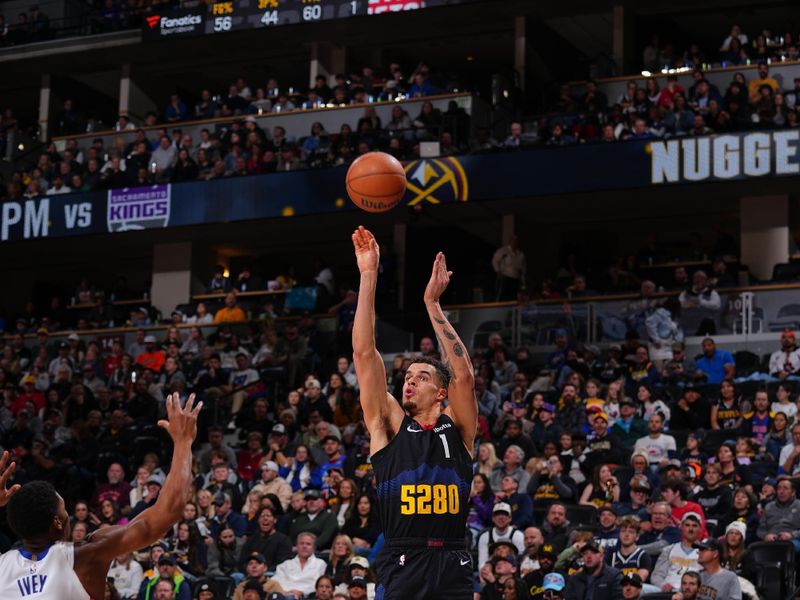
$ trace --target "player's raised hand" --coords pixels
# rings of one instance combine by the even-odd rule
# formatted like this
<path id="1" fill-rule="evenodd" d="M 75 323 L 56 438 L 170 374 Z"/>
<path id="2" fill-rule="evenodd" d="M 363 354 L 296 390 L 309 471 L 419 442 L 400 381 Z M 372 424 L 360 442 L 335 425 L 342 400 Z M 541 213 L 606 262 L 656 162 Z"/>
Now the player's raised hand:
<path id="1" fill-rule="evenodd" d="M 352 235 L 352 239 L 354 247 L 358 267 L 361 273 L 374 272 L 378 271 L 380 257 L 378 244 L 373 234 L 362 226 L 359 226 Z"/>
<path id="2" fill-rule="evenodd" d="M 434 260 L 431 277 L 426 287 L 424 294 L 424 302 L 437 302 L 448 286 L 452 272 L 447 270 L 446 259 L 443 253 L 439 252 Z"/>
<path id="3" fill-rule="evenodd" d="M 12 496 L 20 489 L 21 485 L 19 484 L 14 484 L 11 488 L 7 488 L 7 484 L 8 480 L 14 471 L 16 466 L 15 462 L 11 461 L 9 451 L 4 451 L 0 460 L 0 507 L 6 505 Z"/>
<path id="4" fill-rule="evenodd" d="M 197 430 L 197 418 L 203 404 L 202 402 L 195 403 L 195 394 L 191 394 L 182 408 L 180 404 L 180 395 L 177 393 L 168 395 L 166 400 L 167 420 L 158 420 L 158 425 L 166 429 L 172 438 L 174 443 L 185 442 L 193 442 L 196 436 Z"/>

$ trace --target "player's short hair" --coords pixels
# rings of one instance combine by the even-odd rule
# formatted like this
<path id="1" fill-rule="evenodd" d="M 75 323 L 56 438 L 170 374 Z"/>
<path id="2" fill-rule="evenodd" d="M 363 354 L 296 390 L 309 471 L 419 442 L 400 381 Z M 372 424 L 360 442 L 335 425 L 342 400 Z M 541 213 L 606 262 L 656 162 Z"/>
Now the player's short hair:
<path id="1" fill-rule="evenodd" d="M 58 514 L 58 495 L 53 485 L 47 481 L 36 480 L 26 484 L 12 496 L 7 506 L 7 521 L 14 533 L 21 539 L 29 539 L 46 534 L 50 528 L 53 518 Z"/>
<path id="2" fill-rule="evenodd" d="M 410 364 L 420 363 L 433 366 L 440 381 L 440 386 L 446 389 L 449 388 L 449 384 L 452 377 L 451 373 L 448 367 L 442 362 L 433 358 L 424 356 L 420 356 L 413 359 Z"/>

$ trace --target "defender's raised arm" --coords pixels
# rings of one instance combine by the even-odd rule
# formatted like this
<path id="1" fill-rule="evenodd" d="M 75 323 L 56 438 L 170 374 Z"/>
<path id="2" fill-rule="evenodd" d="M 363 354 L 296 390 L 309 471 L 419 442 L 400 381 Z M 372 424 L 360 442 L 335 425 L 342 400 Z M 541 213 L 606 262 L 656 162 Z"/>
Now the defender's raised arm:
<path id="1" fill-rule="evenodd" d="M 438 341 L 442 361 L 450 369 L 452 376 L 448 390 L 448 410 L 460 431 L 467 449 L 471 452 L 477 429 L 478 408 L 474 392 L 474 371 L 469 355 L 457 333 L 445 316 L 439 303 L 439 299 L 446 289 L 452 272 L 447 270 L 445 255 L 439 251 L 434 261 L 431 277 L 424 293 L 424 302 Z"/>
<path id="2" fill-rule="evenodd" d="M 380 256 L 378 244 L 373 234 L 360 225 L 352 235 L 356 258 L 360 273 L 360 282 L 357 306 L 352 334 L 353 358 L 360 389 L 360 397 L 365 423 L 371 434 L 371 452 L 373 453 L 385 446 L 403 419 L 403 412 L 398 403 L 388 394 L 385 367 L 381 356 L 376 347 L 375 334 L 375 297 Z"/>

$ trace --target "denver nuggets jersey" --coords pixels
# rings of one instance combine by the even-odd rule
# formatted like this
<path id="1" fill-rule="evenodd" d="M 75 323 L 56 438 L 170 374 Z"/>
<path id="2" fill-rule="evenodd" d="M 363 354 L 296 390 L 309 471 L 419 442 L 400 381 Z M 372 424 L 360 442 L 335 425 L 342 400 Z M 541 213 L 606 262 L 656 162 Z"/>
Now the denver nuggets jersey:
<path id="1" fill-rule="evenodd" d="M 89 600 L 89 594 L 85 591 L 74 570 L 74 548 L 72 543 L 57 542 L 36 557 L 36 561 L 32 560 L 32 556 L 24 549 L 13 549 L 0 556 L 0 598 L 7 600 L 24 598 L 34 600 Z"/>
<path id="2" fill-rule="evenodd" d="M 397 433 L 388 445 L 373 455 L 371 459 L 377 483 L 377 496 L 382 527 L 387 541 L 402 538 L 423 538 L 440 540 L 463 541 L 465 537 L 469 495 L 472 478 L 472 459 L 465 447 L 459 431 L 449 416 L 441 414 L 432 429 L 424 429 L 406 414 Z"/>

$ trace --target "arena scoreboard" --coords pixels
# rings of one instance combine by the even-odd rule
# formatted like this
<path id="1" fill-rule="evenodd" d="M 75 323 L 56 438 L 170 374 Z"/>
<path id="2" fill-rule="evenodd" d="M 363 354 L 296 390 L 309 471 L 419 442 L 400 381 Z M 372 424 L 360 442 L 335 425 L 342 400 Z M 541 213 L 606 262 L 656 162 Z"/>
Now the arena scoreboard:
<path id="1" fill-rule="evenodd" d="M 354 17 L 386 14 L 405 11 L 422 10 L 433 7 L 462 4 L 476 0 L 224 0 L 201 5 L 196 8 L 185 8 L 161 11 L 147 16 L 143 25 L 144 38 L 149 39 L 162 39 L 268 28 L 280 26 Z"/>

